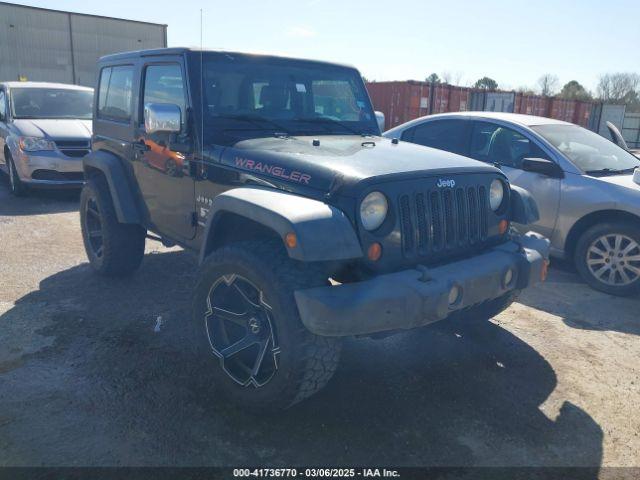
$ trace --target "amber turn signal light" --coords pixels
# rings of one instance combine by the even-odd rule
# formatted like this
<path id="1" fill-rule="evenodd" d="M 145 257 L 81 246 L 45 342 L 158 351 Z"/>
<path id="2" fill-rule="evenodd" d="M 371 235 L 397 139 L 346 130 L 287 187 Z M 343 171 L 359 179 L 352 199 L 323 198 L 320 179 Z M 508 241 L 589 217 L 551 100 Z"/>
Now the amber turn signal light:
<path id="1" fill-rule="evenodd" d="M 506 233 L 509 227 L 509 223 L 508 221 L 503 219 L 499 223 L 499 234 L 503 235 L 504 234 Z"/>
<path id="2" fill-rule="evenodd" d="M 543 265 L 541 269 L 541 274 L 540 274 L 542 283 L 543 282 L 546 281 L 548 273 L 548 269 L 550 264 L 550 261 L 548 260 L 544 260 L 543 263 Z"/>
<path id="3" fill-rule="evenodd" d="M 367 256 L 370 261 L 375 261 L 379 260 L 382 254 L 382 248 L 380 244 L 380 243 L 375 242 L 377 243 L 372 243 L 368 248 L 367 252 Z"/>
<path id="4" fill-rule="evenodd" d="M 297 245 L 297 237 L 295 233 L 290 232 L 285 235 L 285 243 L 287 247 L 292 249 L 296 247 Z"/>

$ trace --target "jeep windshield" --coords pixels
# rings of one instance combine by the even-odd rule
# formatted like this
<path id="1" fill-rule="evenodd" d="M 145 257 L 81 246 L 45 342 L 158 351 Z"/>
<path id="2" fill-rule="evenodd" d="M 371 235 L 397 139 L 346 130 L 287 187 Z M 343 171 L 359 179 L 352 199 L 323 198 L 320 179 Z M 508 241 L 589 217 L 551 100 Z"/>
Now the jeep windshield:
<path id="1" fill-rule="evenodd" d="M 531 128 L 538 133 L 565 155 L 579 168 L 589 175 L 612 175 L 628 173 L 632 173 L 635 168 L 640 166 L 640 160 L 604 137 L 583 128 L 573 125 L 563 125 L 549 124 L 545 125 L 532 126 Z"/>
<path id="2" fill-rule="evenodd" d="M 279 135 L 363 135 L 380 134 L 370 101 L 362 80 L 356 69 L 309 61 L 241 55 L 205 53 L 202 60 L 202 84 L 204 98 L 202 112 L 193 112 L 197 115 L 203 114 L 205 141 L 220 144 L 232 144 L 241 139 Z M 193 62 L 199 62 L 199 52 L 192 57 Z"/>
<path id="3" fill-rule="evenodd" d="M 93 91 L 89 90 L 59 89 L 53 88 L 11 88 L 11 102 L 14 119 L 84 119 L 91 120 L 92 116 Z"/>

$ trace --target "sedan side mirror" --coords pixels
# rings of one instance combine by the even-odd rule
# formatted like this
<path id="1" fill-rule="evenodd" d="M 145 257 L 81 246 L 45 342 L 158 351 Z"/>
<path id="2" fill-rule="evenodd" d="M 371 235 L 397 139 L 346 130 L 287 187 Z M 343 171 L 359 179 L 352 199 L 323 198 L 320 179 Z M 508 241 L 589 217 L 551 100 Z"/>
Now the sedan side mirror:
<path id="1" fill-rule="evenodd" d="M 537 173 L 554 178 L 563 178 L 564 174 L 561 168 L 556 163 L 551 160 L 542 158 L 525 158 L 522 162 L 522 170 L 530 172 Z"/>
<path id="2" fill-rule="evenodd" d="M 144 110 L 144 120 L 145 132 L 150 135 L 156 133 L 173 133 L 180 132 L 181 128 L 181 112 L 180 107 L 174 104 L 168 104 L 150 103 L 145 105 Z"/>
<path id="3" fill-rule="evenodd" d="M 384 113 L 379 111 L 375 111 L 375 117 L 379 127 L 380 131 L 380 133 L 383 133 L 385 129 L 385 117 Z"/>

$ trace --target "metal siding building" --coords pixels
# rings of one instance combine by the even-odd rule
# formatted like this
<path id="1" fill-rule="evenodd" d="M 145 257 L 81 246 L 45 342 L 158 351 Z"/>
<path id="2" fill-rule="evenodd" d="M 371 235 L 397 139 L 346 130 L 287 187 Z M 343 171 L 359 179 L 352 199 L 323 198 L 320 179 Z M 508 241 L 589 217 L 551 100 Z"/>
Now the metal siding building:
<path id="1" fill-rule="evenodd" d="M 167 46 L 166 25 L 38 8 L 0 2 L 0 81 L 18 80 L 23 77 L 30 81 L 43 81 L 79 84 L 94 87 L 96 75 L 96 61 L 100 56 L 118 52 L 163 47 Z"/>

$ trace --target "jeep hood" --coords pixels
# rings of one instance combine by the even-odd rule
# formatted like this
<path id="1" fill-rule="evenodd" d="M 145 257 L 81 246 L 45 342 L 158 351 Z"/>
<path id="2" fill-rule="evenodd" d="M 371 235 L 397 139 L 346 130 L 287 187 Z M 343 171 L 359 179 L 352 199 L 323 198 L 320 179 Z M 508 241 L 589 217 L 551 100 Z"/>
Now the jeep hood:
<path id="1" fill-rule="evenodd" d="M 222 162 L 266 179 L 271 178 L 287 181 L 321 190 L 328 190 L 336 180 L 343 186 L 351 186 L 364 181 L 374 183 L 410 178 L 466 173 L 499 172 L 495 167 L 458 155 L 405 142 L 394 144 L 390 139 L 378 137 L 350 136 L 291 137 L 281 138 L 274 137 L 243 140 L 228 148 L 222 153 Z M 314 145 L 315 138 L 320 145 Z"/>
<path id="2" fill-rule="evenodd" d="M 92 120 L 70 119 L 15 119 L 12 124 L 19 134 L 25 136 L 42 137 L 50 139 L 90 139 L 92 130 Z"/>

